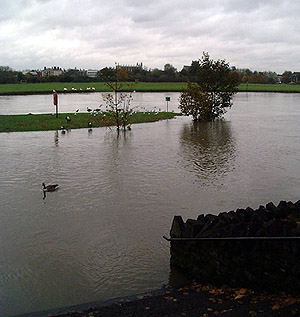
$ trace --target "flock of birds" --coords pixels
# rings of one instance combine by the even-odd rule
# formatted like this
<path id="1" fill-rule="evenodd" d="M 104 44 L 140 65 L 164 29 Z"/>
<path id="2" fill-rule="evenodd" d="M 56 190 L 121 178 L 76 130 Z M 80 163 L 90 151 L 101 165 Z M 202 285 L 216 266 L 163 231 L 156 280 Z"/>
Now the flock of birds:
<path id="1" fill-rule="evenodd" d="M 95 87 L 87 87 L 86 90 L 95 90 Z M 77 91 L 77 89 L 73 87 L 70 89 L 73 91 Z M 68 89 L 66 87 L 62 90 L 67 91 Z M 78 90 L 82 91 L 84 89 L 81 88 Z"/>
<path id="2" fill-rule="evenodd" d="M 91 114 L 91 115 L 95 117 L 96 116 L 101 113 L 101 108 L 99 107 L 103 106 L 101 104 L 98 108 L 94 109 L 92 109 L 88 107 L 86 109 L 87 112 Z M 70 116 L 69 115 L 65 117 L 65 119 L 67 124 L 71 122 L 72 120 Z M 66 129 L 67 130 L 66 126 L 62 125 L 61 127 L 62 133 L 65 133 Z M 75 116 L 79 113 L 80 109 L 76 109 L 74 113 L 74 117 Z M 92 121 L 88 122 L 88 127 L 91 128 L 92 126 Z M 103 117 L 107 116 L 106 115 L 104 112 Z"/>
<path id="3" fill-rule="evenodd" d="M 140 109 L 143 114 L 147 114 L 149 115 L 154 113 L 155 115 L 160 114 L 158 113 L 162 111 L 162 109 L 155 106 L 153 110 L 149 111 L 149 110 L 147 111 L 145 107 L 141 107 Z M 102 104 L 97 108 L 96 109 L 92 109 L 88 107 L 86 107 L 86 111 L 90 114 L 95 117 L 100 114 L 101 114 L 101 110 Z M 65 119 L 67 123 L 70 123 L 72 120 L 70 116 L 66 116 Z M 65 133 L 66 129 L 67 130 L 65 126 L 63 124 L 61 127 L 62 133 Z M 79 113 L 80 109 L 76 109 L 74 113 L 74 117 L 75 116 Z M 91 128 L 92 126 L 92 122 L 88 122 L 88 127 Z M 140 112 L 138 111 L 131 111 L 131 115 L 135 113 Z M 104 117 L 107 115 L 104 113 L 102 113 L 103 117 Z M 174 112 L 174 110 L 171 111 Z"/>
<path id="4" fill-rule="evenodd" d="M 95 116 L 101 112 L 101 109 L 99 108 L 103 105 L 100 105 L 100 107 L 93 110 L 94 109 L 92 109 L 88 107 L 87 108 L 87 112 L 94 116 Z M 76 111 L 79 110 L 78 108 Z"/>

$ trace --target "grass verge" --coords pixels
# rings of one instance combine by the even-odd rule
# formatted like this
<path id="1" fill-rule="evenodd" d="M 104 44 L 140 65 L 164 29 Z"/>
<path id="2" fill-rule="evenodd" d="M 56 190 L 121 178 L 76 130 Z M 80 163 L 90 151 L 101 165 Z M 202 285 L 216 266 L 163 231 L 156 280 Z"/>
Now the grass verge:
<path id="1" fill-rule="evenodd" d="M 76 115 L 68 113 L 61 113 L 58 118 L 51 114 L 37 114 L 15 115 L 0 115 L 0 132 L 11 132 L 34 131 L 61 130 L 63 125 L 67 129 L 72 129 L 96 127 L 111 126 L 115 124 L 112 118 L 109 114 L 105 113 L 98 114 L 94 116 L 88 113 L 79 113 Z M 171 119 L 180 114 L 171 112 L 161 112 L 157 113 L 153 112 L 137 112 L 133 113 L 131 123 L 142 123 L 159 121 L 160 120 Z M 71 121 L 69 123 L 66 119 L 66 115 L 70 117 Z M 90 121 L 91 127 L 89 124 Z"/>
<path id="2" fill-rule="evenodd" d="M 299 93 L 300 91 L 300 85 L 294 84 L 245 84 L 241 84 L 238 86 L 238 90 L 242 92 L 248 92 L 246 91 L 253 92 L 272 92 Z"/>
<path id="3" fill-rule="evenodd" d="M 110 91 L 109 87 L 103 82 L 82 83 L 62 83 L 53 82 L 49 83 L 32 83 L 10 84 L 0 84 L 0 95 L 42 94 L 50 94 L 54 90 L 60 93 L 103 92 Z M 182 82 L 138 82 L 140 83 L 124 82 L 122 89 L 124 91 L 131 91 L 133 90 L 143 92 L 180 92 L 186 89 L 188 83 Z M 238 86 L 238 91 L 261 92 L 300 92 L 300 85 L 276 84 L 242 84 Z"/>
<path id="4" fill-rule="evenodd" d="M 112 90 L 103 82 L 79 83 L 66 83 L 53 82 L 49 83 L 32 83 L 10 84 L 0 84 L 0 95 L 7 95 L 30 94 L 47 94 L 51 93 L 55 90 L 60 93 L 79 93 L 86 92 L 84 93 L 99 92 L 107 92 Z M 167 82 L 161 83 L 159 82 L 155 83 L 149 82 L 151 83 L 141 82 L 136 84 L 132 82 L 124 82 L 121 86 L 121 91 L 134 91 L 160 92 L 167 91 L 181 91 L 185 89 L 187 85 L 187 83 L 178 82 L 174 83 Z"/>

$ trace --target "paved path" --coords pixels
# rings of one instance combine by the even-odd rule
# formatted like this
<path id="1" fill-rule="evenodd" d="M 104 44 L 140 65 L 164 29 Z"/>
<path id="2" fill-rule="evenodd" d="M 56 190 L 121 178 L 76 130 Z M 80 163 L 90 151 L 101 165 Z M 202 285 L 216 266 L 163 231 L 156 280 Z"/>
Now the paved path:
<path id="1" fill-rule="evenodd" d="M 175 290 L 167 289 L 156 292 L 151 292 L 138 296 L 133 300 L 129 301 L 122 299 L 114 303 L 107 306 L 95 307 L 82 311 L 71 311 L 52 316 L 103 316 L 107 317 L 130 316 L 200 316 L 206 317 L 211 316 L 239 316 L 243 317 L 248 316 L 300 316 L 300 297 L 294 297 L 283 294 L 273 294 L 261 292 L 257 292 L 246 289 L 242 289 L 225 287 L 219 288 L 209 285 L 202 285 L 193 283 L 185 287 Z"/>

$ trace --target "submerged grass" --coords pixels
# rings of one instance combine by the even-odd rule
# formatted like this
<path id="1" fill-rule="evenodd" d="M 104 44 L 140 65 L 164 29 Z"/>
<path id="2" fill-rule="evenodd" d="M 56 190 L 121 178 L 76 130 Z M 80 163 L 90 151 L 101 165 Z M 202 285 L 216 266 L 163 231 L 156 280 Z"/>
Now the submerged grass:
<path id="1" fill-rule="evenodd" d="M 102 113 L 95 116 L 88 113 L 78 113 L 76 116 L 72 113 L 61 113 L 57 119 L 55 115 L 49 114 L 37 114 L 15 115 L 0 115 L 0 132 L 11 132 L 34 131 L 61 130 L 63 125 L 66 129 L 72 129 L 96 127 L 111 126 L 115 124 L 111 116 L 107 113 Z M 142 123 L 151 122 L 168 119 L 171 119 L 180 114 L 171 112 L 160 112 L 156 113 L 151 111 L 152 112 L 139 112 L 133 113 L 131 123 Z M 66 115 L 70 117 L 71 121 L 69 123 L 66 119 Z M 90 121 L 91 127 L 89 124 Z"/>

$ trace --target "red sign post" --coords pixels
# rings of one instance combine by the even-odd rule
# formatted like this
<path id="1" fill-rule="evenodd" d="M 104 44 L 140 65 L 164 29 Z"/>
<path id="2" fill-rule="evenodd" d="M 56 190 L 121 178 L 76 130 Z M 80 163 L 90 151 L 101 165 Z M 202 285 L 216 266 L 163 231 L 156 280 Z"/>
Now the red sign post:
<path id="1" fill-rule="evenodd" d="M 58 95 L 56 91 L 54 89 L 53 92 L 53 103 L 55 107 L 56 105 L 56 118 L 58 118 Z"/>

